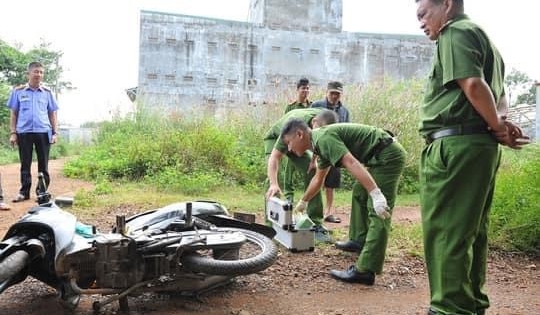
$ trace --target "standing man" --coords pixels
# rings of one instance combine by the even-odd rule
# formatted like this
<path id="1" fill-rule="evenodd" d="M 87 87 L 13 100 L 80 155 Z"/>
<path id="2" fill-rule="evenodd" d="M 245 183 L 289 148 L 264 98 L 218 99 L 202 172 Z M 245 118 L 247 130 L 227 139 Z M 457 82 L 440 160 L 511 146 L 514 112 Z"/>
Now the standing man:
<path id="1" fill-rule="evenodd" d="M 32 181 L 31 172 L 32 157 L 35 146 L 38 165 L 38 172 L 43 173 L 46 185 L 49 186 L 50 180 L 48 169 L 48 165 L 50 145 L 56 143 L 57 139 L 57 114 L 58 106 L 54 96 L 48 88 L 42 85 L 45 70 L 42 64 L 38 62 L 31 62 L 28 66 L 27 71 L 28 83 L 24 85 L 14 88 L 8 100 L 7 105 L 11 109 L 10 122 L 11 133 L 10 138 L 11 146 L 18 145 L 19 156 L 21 165 L 20 174 L 21 187 L 18 194 L 14 197 L 13 202 L 18 202 L 30 199 L 30 190 Z"/>
<path id="2" fill-rule="evenodd" d="M 286 114 L 292 110 L 297 109 L 302 109 L 309 108 L 312 102 L 308 100 L 309 91 L 310 89 L 309 84 L 309 80 L 306 78 L 301 78 L 297 83 L 297 98 L 294 102 L 287 105 L 284 113 Z M 295 167 L 288 161 L 290 160 L 286 158 L 284 168 L 284 179 L 283 183 L 284 187 L 284 194 L 285 198 L 291 202 L 294 202 L 294 173 Z"/>
<path id="3" fill-rule="evenodd" d="M 307 203 L 319 192 L 324 182 L 325 177 L 331 166 L 346 168 L 357 181 L 353 186 L 351 209 L 350 234 L 352 239 L 362 239 L 362 247 L 356 263 L 345 270 L 331 270 L 330 274 L 335 278 L 342 281 L 373 285 L 376 275 L 382 273 L 391 222 L 391 215 L 397 193 L 398 181 L 405 164 L 405 150 L 392 136 L 382 129 L 367 125 L 348 123 L 338 123 L 311 130 L 304 121 L 298 119 L 288 120 L 282 130 L 281 136 L 289 151 L 299 156 L 303 155 L 306 150 L 312 150 L 317 157 L 317 170 L 302 198 L 295 207 L 294 212 L 302 212 L 305 208 Z M 364 233 L 361 237 L 358 233 Z"/>
<path id="4" fill-rule="evenodd" d="M 495 179 L 500 160 L 499 142 L 514 148 L 519 148 L 524 137 L 521 129 L 505 119 L 507 103 L 504 90 L 504 63 L 498 51 L 482 29 L 465 15 L 463 0 L 417 0 L 417 16 L 421 28 L 430 39 L 436 41 L 436 52 L 420 115 L 420 132 L 426 140 L 420 163 L 420 197 L 425 256 L 430 288 L 430 308 L 427 314 L 467 314 L 483 315 L 490 304 L 485 289 L 488 240 L 488 218 L 494 190 Z"/>
<path id="5" fill-rule="evenodd" d="M 267 173 L 270 185 L 265 197 L 269 198 L 281 193 L 277 176 L 279 167 L 279 162 L 285 155 L 293 167 L 303 175 L 304 183 L 304 189 L 307 188 L 315 172 L 312 166 L 312 152 L 304 152 L 300 155 L 296 155 L 288 151 L 280 136 L 281 128 L 291 119 L 298 119 L 310 126 L 317 127 L 334 123 L 338 120 L 336 114 L 332 111 L 326 110 L 319 108 L 293 109 L 276 122 L 267 133 L 265 137 L 265 151 L 268 157 Z M 332 242 L 328 232 L 322 225 L 323 217 L 323 205 L 320 190 L 312 196 L 307 206 L 307 213 L 309 217 L 315 224 L 315 239 L 320 242 Z"/>
<path id="6" fill-rule="evenodd" d="M 339 122 L 350 122 L 350 114 L 347 108 L 342 103 L 340 100 L 343 92 L 343 83 L 336 81 L 332 81 L 328 83 L 326 97 L 325 99 L 314 102 L 311 106 L 315 108 L 324 108 L 332 110 L 338 114 Z M 340 169 L 332 166 L 324 182 L 326 200 L 325 215 L 325 221 L 332 223 L 340 223 L 341 219 L 334 215 L 333 203 L 334 197 L 334 189 L 339 188 L 341 183 L 341 176 Z"/>

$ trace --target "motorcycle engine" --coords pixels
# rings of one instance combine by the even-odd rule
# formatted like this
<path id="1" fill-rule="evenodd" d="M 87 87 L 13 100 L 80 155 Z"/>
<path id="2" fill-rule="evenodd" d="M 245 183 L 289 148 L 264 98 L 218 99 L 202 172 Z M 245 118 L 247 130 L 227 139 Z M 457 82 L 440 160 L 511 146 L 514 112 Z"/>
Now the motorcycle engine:
<path id="1" fill-rule="evenodd" d="M 98 287 L 107 288 L 128 288 L 139 282 L 143 279 L 145 267 L 141 255 L 137 253 L 135 241 L 119 234 L 108 234 L 106 235 L 101 235 L 95 240 L 96 254 L 96 279 Z"/>

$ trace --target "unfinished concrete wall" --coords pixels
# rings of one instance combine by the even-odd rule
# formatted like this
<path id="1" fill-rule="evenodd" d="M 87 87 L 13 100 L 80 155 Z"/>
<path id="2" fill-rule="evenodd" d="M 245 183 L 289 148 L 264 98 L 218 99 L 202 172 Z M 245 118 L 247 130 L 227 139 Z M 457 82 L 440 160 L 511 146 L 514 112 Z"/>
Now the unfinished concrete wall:
<path id="1" fill-rule="evenodd" d="M 431 42 L 422 36 L 390 35 L 343 32 L 336 32 L 331 26 L 326 30 L 296 30 L 284 27 L 276 28 L 260 23 L 239 22 L 147 11 L 141 11 L 141 18 L 138 102 L 150 108 L 173 110 L 183 112 L 187 109 L 200 106 L 211 109 L 233 106 L 271 102 L 280 98 L 280 93 L 292 87 L 300 77 L 308 77 L 314 86 L 323 86 L 330 80 L 341 80 L 347 85 L 367 82 L 386 77 L 402 79 L 425 75 L 429 69 L 434 46 Z M 266 0 L 266 4 L 271 1 L 276 10 L 283 10 L 290 1 L 282 0 Z M 326 4 L 336 3 L 341 7 L 341 1 L 321 0 L 304 0 L 299 2 L 322 2 Z"/>
<path id="2" fill-rule="evenodd" d="M 265 25 L 272 29 L 298 30 L 309 31 L 342 32 L 342 0 L 297 0 L 293 1 L 287 0 L 251 0 L 250 4 L 248 22 Z"/>

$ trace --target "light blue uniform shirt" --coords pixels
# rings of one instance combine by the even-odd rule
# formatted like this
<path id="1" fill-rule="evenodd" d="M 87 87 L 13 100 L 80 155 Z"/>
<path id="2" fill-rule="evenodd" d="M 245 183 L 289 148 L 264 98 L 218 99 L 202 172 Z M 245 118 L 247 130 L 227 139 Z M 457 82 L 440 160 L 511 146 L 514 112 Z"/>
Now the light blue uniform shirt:
<path id="1" fill-rule="evenodd" d="M 41 86 L 35 90 L 31 89 L 28 84 L 21 87 L 14 88 L 8 100 L 7 105 L 11 110 L 18 111 L 18 116 L 16 126 L 16 133 L 41 133 L 50 132 L 52 129 L 48 114 L 58 110 L 58 105 L 53 95 L 49 89 L 43 86 Z"/>

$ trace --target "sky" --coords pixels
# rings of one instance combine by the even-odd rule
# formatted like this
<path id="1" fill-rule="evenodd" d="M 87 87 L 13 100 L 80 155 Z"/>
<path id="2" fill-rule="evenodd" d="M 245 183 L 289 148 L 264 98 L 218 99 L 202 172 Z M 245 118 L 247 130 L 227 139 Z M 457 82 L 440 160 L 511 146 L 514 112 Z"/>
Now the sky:
<path id="1" fill-rule="evenodd" d="M 0 39 L 25 51 L 39 45 L 42 40 L 51 44 L 51 49 L 64 52 L 61 63 L 65 71 L 63 80 L 70 81 L 77 89 L 69 93 L 61 94 L 58 99 L 60 108 L 58 116 L 61 123 L 75 126 L 88 121 L 97 121 L 110 119 L 114 115 L 132 110 L 132 104 L 125 93 L 125 89 L 137 86 L 140 10 L 147 10 L 217 18 L 229 20 L 246 21 L 250 0 L 104 0 L 82 1 L 58 0 L 27 0 L 23 1 L 2 1 L 0 15 Z M 465 0 L 465 12 L 476 22 L 483 27 L 503 55 L 507 68 L 507 73 L 513 68 L 526 73 L 531 79 L 540 81 L 539 36 L 538 24 L 534 22 L 540 13 L 540 1 L 530 0 L 499 1 L 487 0 Z M 350 32 L 389 33 L 422 35 L 416 16 L 416 4 L 414 0 L 397 0 L 375 1 L 343 0 L 343 30 Z"/>

